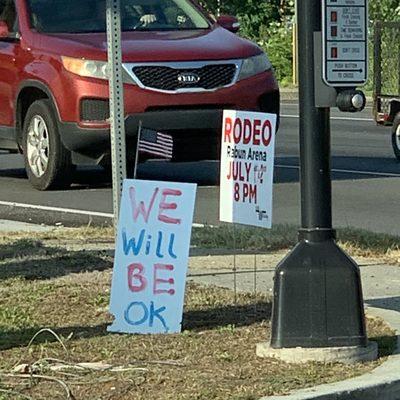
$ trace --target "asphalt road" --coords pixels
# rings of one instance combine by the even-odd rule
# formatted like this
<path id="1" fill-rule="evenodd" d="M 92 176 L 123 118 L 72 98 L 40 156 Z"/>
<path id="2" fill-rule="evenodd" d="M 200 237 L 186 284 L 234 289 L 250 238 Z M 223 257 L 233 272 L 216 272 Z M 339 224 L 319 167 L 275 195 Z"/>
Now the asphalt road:
<path id="1" fill-rule="evenodd" d="M 390 143 L 390 128 L 377 127 L 371 117 L 371 108 L 357 114 L 344 114 L 333 110 L 331 119 L 332 141 L 333 195 L 333 221 L 335 227 L 346 226 L 365 228 L 373 231 L 400 234 L 400 225 L 396 216 L 400 197 L 400 164 L 395 160 Z M 21 156 L 10 154 L 0 154 L 0 218 L 28 221 L 50 224 L 61 223 L 68 225 L 93 223 L 98 224 L 107 224 L 111 223 L 112 203 L 110 181 L 101 169 L 80 169 L 76 175 L 72 188 L 67 191 L 38 192 L 30 187 L 25 175 Z M 294 103 L 285 103 L 282 108 L 282 117 L 281 128 L 277 137 L 275 181 L 274 188 L 274 223 L 288 223 L 299 224 L 300 218 L 299 199 L 298 164 L 299 145 L 298 136 L 298 106 Z M 209 162 L 178 164 L 159 162 L 148 162 L 140 166 L 139 177 L 143 178 L 197 182 L 200 186 L 198 190 L 195 218 L 196 223 L 218 224 L 219 191 L 218 186 L 218 162 Z"/>

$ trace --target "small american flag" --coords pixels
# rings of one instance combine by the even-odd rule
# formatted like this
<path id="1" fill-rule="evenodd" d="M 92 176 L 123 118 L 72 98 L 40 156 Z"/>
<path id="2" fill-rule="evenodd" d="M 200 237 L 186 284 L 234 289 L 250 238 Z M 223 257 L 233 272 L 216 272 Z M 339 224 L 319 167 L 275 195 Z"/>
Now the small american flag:
<path id="1" fill-rule="evenodd" d="M 138 143 L 139 143 L 138 148 L 139 151 L 154 155 L 158 157 L 167 159 L 171 159 L 173 154 L 173 139 L 171 135 L 152 130 L 146 128 L 139 129 L 139 135 L 140 135 Z"/>

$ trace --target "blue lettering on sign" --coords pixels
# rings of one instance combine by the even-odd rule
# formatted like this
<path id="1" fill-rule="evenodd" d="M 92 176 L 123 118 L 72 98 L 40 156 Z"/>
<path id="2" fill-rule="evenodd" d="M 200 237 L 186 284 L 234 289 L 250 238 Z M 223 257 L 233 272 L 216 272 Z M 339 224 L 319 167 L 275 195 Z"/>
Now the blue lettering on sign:
<path id="1" fill-rule="evenodd" d="M 159 307 L 161 308 L 156 309 L 152 300 L 149 308 L 142 302 L 134 302 L 130 303 L 124 313 L 124 318 L 126 322 L 130 325 L 136 326 L 145 324 L 148 320 L 149 327 L 153 327 L 155 319 L 158 319 L 161 323 L 166 333 L 168 333 L 169 329 L 166 323 L 164 318 L 161 314 L 166 310 L 166 306 Z M 131 314 L 136 306 L 140 308 L 143 314 L 142 318 L 136 320 L 132 319 Z"/>
<path id="2" fill-rule="evenodd" d="M 169 249 L 168 251 L 170 256 L 175 259 L 177 258 L 177 257 L 176 253 L 175 255 L 173 249 L 175 238 L 175 234 L 171 234 L 170 239 L 169 245 Z"/>
<path id="3" fill-rule="evenodd" d="M 141 325 L 147 321 L 149 314 L 148 310 L 146 306 L 143 302 L 132 302 L 125 311 L 124 315 L 125 321 L 129 324 L 134 326 Z M 130 316 L 129 316 L 131 309 L 136 306 L 142 307 L 143 312 L 143 316 L 142 319 L 135 321 L 131 320 Z"/>
<path id="4" fill-rule="evenodd" d="M 146 245 L 146 253 L 144 254 L 148 255 L 150 254 L 151 246 L 151 242 L 152 236 L 150 235 L 148 235 L 148 239 Z"/>
<path id="5" fill-rule="evenodd" d="M 154 320 L 156 317 L 162 324 L 165 330 L 165 333 L 168 333 L 169 329 L 166 324 L 166 323 L 164 319 L 161 315 L 161 313 L 165 311 L 167 307 L 163 306 L 157 309 L 155 309 L 153 300 L 150 304 L 150 311 L 149 326 L 153 328 Z"/>
<path id="6" fill-rule="evenodd" d="M 123 246 L 123 250 L 125 255 L 128 255 L 130 251 L 136 256 L 138 255 L 142 247 L 143 242 L 145 234 L 145 229 L 142 229 L 139 235 L 139 239 L 137 240 L 133 237 L 128 242 L 127 236 L 125 228 L 122 232 Z"/>
<path id="7" fill-rule="evenodd" d="M 162 233 L 160 230 L 158 233 L 158 239 L 156 251 L 156 255 L 158 258 L 162 258 L 165 256 L 161 253 L 162 237 L 163 239 Z"/>
<path id="8" fill-rule="evenodd" d="M 155 251 L 155 255 L 160 259 L 164 258 L 166 250 L 168 254 L 172 259 L 177 259 L 177 255 L 174 249 L 175 241 L 175 237 L 176 237 L 174 233 L 169 234 L 169 242 L 168 237 L 164 237 L 165 234 L 161 231 L 158 231 L 157 236 L 157 240 L 156 244 L 151 234 L 146 234 L 146 230 L 142 229 L 137 237 L 128 238 L 125 228 L 122 231 L 122 235 L 123 253 L 127 256 L 131 253 L 135 256 L 139 255 L 142 251 L 142 247 L 145 255 L 150 255 L 154 250 L 153 245 L 156 245 Z M 145 236 L 147 237 L 145 242 Z"/>

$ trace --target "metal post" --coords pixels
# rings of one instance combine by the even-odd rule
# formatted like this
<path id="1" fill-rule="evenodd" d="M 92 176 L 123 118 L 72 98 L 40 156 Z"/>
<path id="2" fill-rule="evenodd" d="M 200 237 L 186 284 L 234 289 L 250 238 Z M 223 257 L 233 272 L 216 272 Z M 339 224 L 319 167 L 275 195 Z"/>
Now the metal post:
<path id="1" fill-rule="evenodd" d="M 107 0 L 107 33 L 108 49 L 109 81 L 110 103 L 110 124 L 112 171 L 113 197 L 114 224 L 116 228 L 119 216 L 119 210 L 122 193 L 122 189 L 123 181 L 126 177 L 126 160 L 124 100 L 122 65 L 121 31 L 120 0 Z"/>
<path id="2" fill-rule="evenodd" d="M 303 0 L 297 2 L 298 28 L 300 121 L 301 195 L 302 227 L 299 232 L 299 242 L 290 254 L 279 264 L 275 275 L 271 346 L 275 348 L 308 347 L 364 346 L 367 342 L 366 336 L 359 267 L 334 243 L 335 233 L 332 228 L 331 200 L 330 151 L 330 108 L 317 108 L 315 97 L 315 67 L 323 60 L 315 58 L 314 46 L 315 32 L 322 32 L 321 0 Z"/>
<path id="3" fill-rule="evenodd" d="M 374 103 L 374 114 L 376 119 L 376 114 L 379 110 L 377 108 L 377 102 L 380 97 L 382 93 L 382 83 L 381 76 L 382 66 L 381 49 L 382 27 L 382 22 L 376 20 L 374 28 L 374 60 L 373 64 L 374 72 L 374 87 L 373 91 Z"/>
<path id="4" fill-rule="evenodd" d="M 292 45 L 292 58 L 293 56 L 292 65 L 292 82 L 294 86 L 298 86 L 298 28 L 297 7 L 297 0 L 295 0 L 295 8 L 293 20 Z"/>
<path id="5" fill-rule="evenodd" d="M 304 22 L 298 25 L 299 39 L 299 81 L 300 135 L 301 181 L 301 201 L 302 229 L 312 229 L 316 228 L 328 230 L 332 229 L 331 204 L 330 150 L 330 126 L 329 122 L 330 108 L 316 108 L 315 104 L 314 69 L 314 32 L 321 31 L 321 9 L 319 1 L 309 0 L 298 1 L 298 10 L 299 20 Z"/>
<path id="6" fill-rule="evenodd" d="M 296 19 L 292 26 L 293 31 L 292 32 L 292 55 L 293 59 L 292 60 L 292 82 L 294 86 L 298 86 L 298 55 L 297 42 L 298 44 L 297 37 L 298 33 L 297 28 L 297 22 Z"/>

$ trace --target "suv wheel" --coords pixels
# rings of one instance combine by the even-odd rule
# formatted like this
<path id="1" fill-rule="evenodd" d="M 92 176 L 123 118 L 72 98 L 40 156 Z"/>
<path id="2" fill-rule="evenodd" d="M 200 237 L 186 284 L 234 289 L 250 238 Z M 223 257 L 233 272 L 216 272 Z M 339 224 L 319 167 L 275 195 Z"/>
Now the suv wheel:
<path id="1" fill-rule="evenodd" d="M 400 113 L 396 113 L 398 114 L 395 116 L 393 125 L 392 130 L 392 144 L 395 156 L 400 162 Z"/>
<path id="2" fill-rule="evenodd" d="M 39 190 L 44 190 L 67 187 L 70 183 L 73 170 L 71 159 L 71 154 L 63 145 L 60 139 L 54 110 L 50 100 L 36 100 L 29 108 L 23 126 L 23 150 L 25 162 L 25 167 L 29 180 L 34 187 Z"/>

